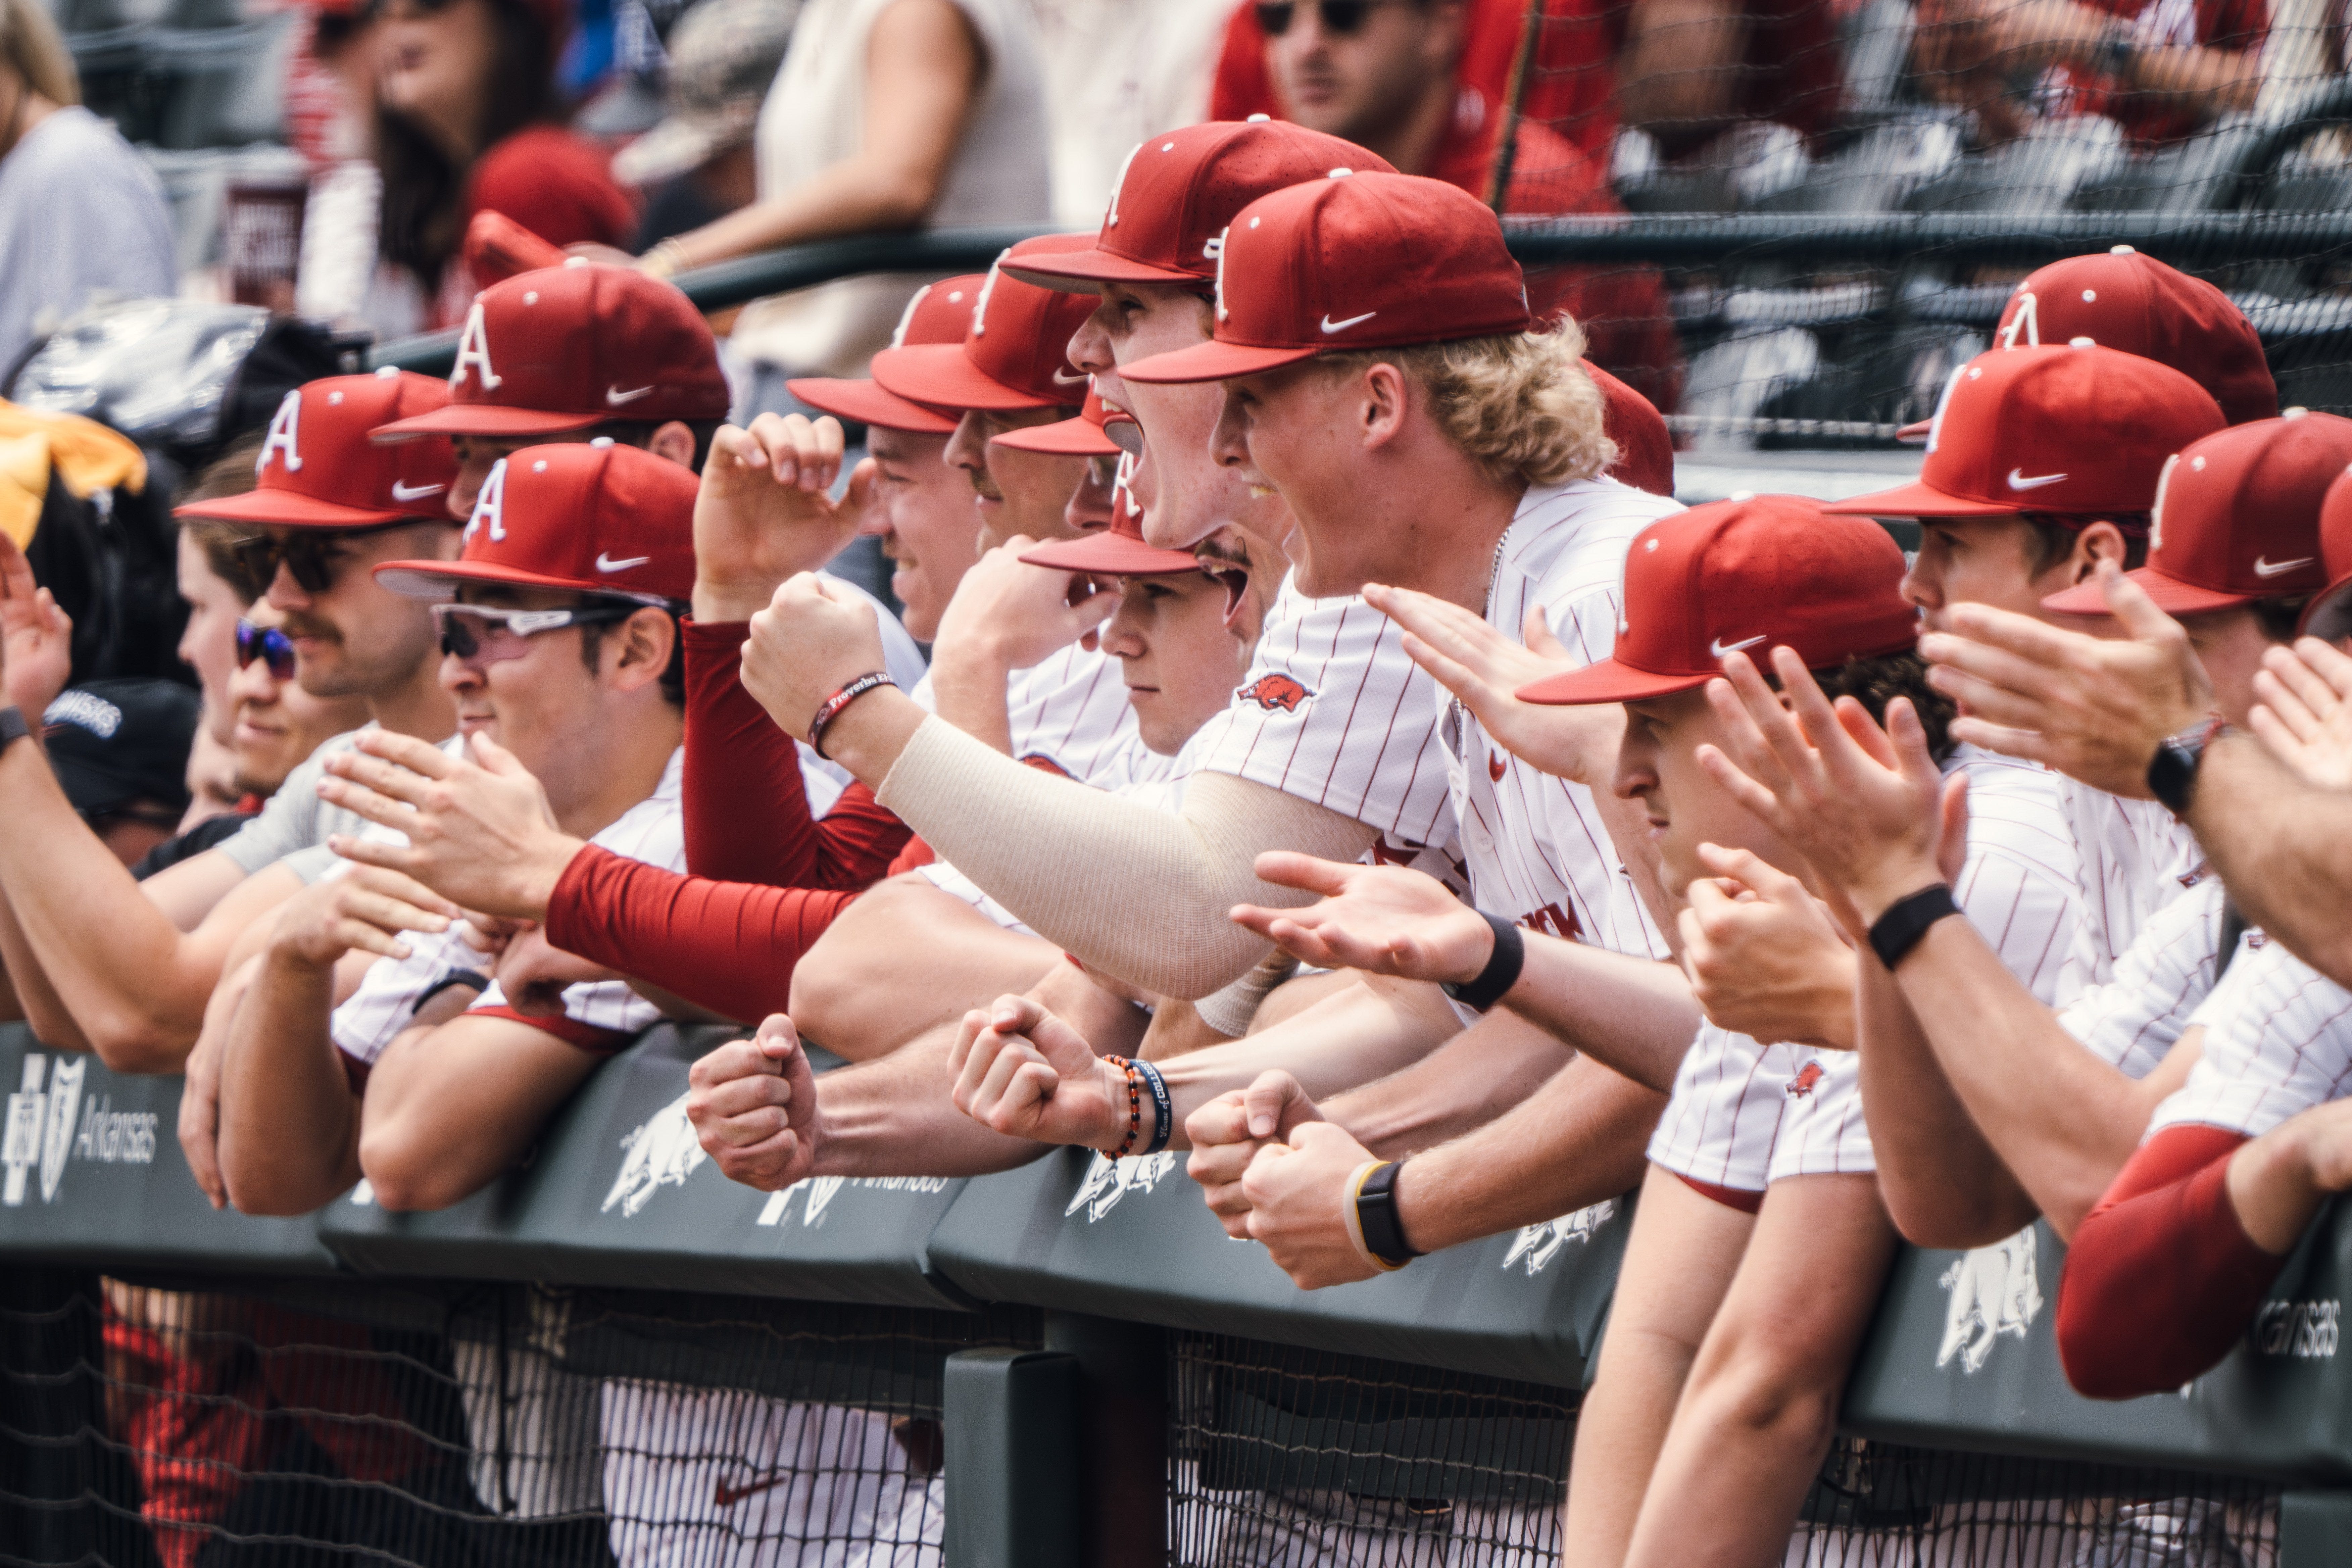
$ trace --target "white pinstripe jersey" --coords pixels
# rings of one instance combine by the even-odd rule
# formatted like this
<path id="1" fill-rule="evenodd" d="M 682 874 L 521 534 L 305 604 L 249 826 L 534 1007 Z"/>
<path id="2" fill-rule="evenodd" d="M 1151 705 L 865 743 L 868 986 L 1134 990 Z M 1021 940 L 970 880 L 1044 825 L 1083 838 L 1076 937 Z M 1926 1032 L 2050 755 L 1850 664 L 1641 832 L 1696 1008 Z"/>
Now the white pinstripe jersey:
<path id="1" fill-rule="evenodd" d="M 1139 737 L 1121 671 L 1114 656 L 1074 643 L 1029 668 L 1013 672 L 1007 684 L 1008 723 L 1013 756 L 1027 764 L 1100 788 L 1117 790 L 1131 783 L 1166 777 L 1169 761 L 1150 752 Z M 937 711 L 931 680 L 928 673 L 912 695 L 927 710 Z"/>
<path id="2" fill-rule="evenodd" d="M 1253 661 L 1230 707 L 1209 721 L 1198 736 L 1200 770 L 1237 776 L 1321 805 L 1381 832 L 1375 856 L 1387 863 L 1412 863 L 1427 847 L 1451 853 L 1456 831 L 1436 729 L 1444 691 L 1403 653 L 1400 628 L 1357 596 L 1307 598 L 1286 576 L 1268 614 Z"/>
<path id="3" fill-rule="evenodd" d="M 2192 833 L 2159 803 L 2118 797 L 2068 778 L 2062 784 L 2066 815 L 2075 840 L 2081 869 L 2084 912 L 2070 958 L 2073 989 L 2105 983 L 2114 975 L 2116 961 L 2130 946 L 2141 925 L 2189 885 L 2205 858 Z"/>
<path id="4" fill-rule="evenodd" d="M 411 955 L 404 960 L 381 959 L 367 971 L 358 990 L 331 1015 L 329 1032 L 336 1047 L 355 1060 L 371 1066 L 396 1036 L 410 1026 L 418 1000 L 452 970 L 487 971 L 488 960 L 464 942 L 462 924 L 441 935 L 408 933 Z M 686 870 L 680 793 L 683 750 L 674 751 L 654 793 L 629 808 L 589 841 L 614 853 L 676 871 Z M 564 1012 L 574 1021 L 599 1028 L 631 1034 L 652 1025 L 659 1015 L 622 981 L 576 984 L 563 993 Z M 505 1005 L 495 981 L 473 1005 L 478 1008 Z"/>
<path id="5" fill-rule="evenodd" d="M 2352 1092 L 2352 994 L 2274 942 L 2250 933 L 2222 977 L 2188 1021 L 2207 1027 L 2202 1052 L 2183 1087 L 2160 1103 L 2151 1120 L 2147 1133 L 2176 1124 L 2210 1124 L 2254 1138 L 2297 1112 Z"/>
<path id="6" fill-rule="evenodd" d="M 2207 872 L 2197 877 L 2190 889 L 2156 910 L 2116 964 L 2112 980 L 2083 991 L 2059 1013 L 2059 1023 L 2092 1053 L 2137 1080 L 2157 1068 L 2185 1031 L 2193 1014 L 2215 986 L 2226 897 L 2221 879 Z"/>
<path id="7" fill-rule="evenodd" d="M 1687 1054 L 1648 1154 L 1654 1163 L 1696 1180 L 1752 1191 L 1794 1175 L 1869 1173 L 1876 1169 L 1860 1091 L 1858 1055 L 1788 1044 L 1765 1046 L 1709 1024 Z M 2062 999 L 2070 943 L 2081 910 L 2076 874 L 2054 774 L 2033 764 L 1963 745 L 1946 763 L 1946 773 L 1965 768 L 1969 781 L 1969 850 L 1955 896 L 1969 919 L 2005 964 L 2045 1005 Z"/>
<path id="8" fill-rule="evenodd" d="M 1476 906 L 1530 929 L 1641 956 L 1664 959 L 1669 946 L 1633 887 L 1589 788 L 1542 773 L 1489 737 L 1474 715 L 1438 688 L 1450 797 L 1460 826 L 1460 843 Z M 1529 609 L 1540 605 L 1552 632 L 1580 666 L 1610 656 L 1619 625 L 1626 551 L 1643 527 L 1680 509 L 1674 501 L 1603 479 L 1528 489 L 1498 550 L 1486 618 L 1501 634 L 1517 643 Z"/>

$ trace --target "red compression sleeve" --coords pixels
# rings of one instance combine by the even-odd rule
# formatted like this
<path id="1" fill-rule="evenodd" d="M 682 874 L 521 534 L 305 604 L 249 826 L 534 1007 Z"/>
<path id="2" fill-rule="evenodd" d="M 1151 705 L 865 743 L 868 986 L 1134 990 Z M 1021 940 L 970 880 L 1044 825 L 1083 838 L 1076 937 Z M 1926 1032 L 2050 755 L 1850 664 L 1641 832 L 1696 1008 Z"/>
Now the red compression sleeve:
<path id="1" fill-rule="evenodd" d="M 2230 1156 L 2247 1141 L 2242 1134 L 2210 1126 L 2180 1125 L 2161 1130 L 2137 1152 L 2075 1234 L 2061 1280 L 2055 1333 L 2067 1379 L 2078 1392 L 2092 1397 L 2118 1399 L 2176 1389 L 2218 1363 L 2245 1331 L 2284 1260 L 2263 1250 L 2247 1236 L 2225 1189 Z"/>
<path id="2" fill-rule="evenodd" d="M 682 803 L 688 865 L 697 876 L 784 888 L 857 889 L 878 880 L 909 833 L 862 784 L 852 785 L 821 822 L 810 816 L 796 742 L 777 725 L 740 681 L 740 650 L 749 630 L 745 623 L 700 624 L 684 621 L 686 708 Z"/>
<path id="3" fill-rule="evenodd" d="M 575 856 L 557 885 L 546 913 L 545 934 L 561 950 L 620 971 L 732 1019 L 750 1024 L 787 1007 L 793 967 L 857 892 L 768 887 L 677 874 L 591 845 Z"/>

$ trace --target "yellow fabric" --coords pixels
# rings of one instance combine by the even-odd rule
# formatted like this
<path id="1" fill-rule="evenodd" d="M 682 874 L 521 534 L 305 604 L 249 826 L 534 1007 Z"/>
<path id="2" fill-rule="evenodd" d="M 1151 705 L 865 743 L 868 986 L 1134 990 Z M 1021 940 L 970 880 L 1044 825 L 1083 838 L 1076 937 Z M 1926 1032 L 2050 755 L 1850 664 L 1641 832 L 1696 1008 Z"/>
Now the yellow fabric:
<path id="1" fill-rule="evenodd" d="M 0 399 L 0 525 L 21 548 L 30 545 L 53 469 L 75 496 L 86 498 L 100 488 L 142 490 L 148 468 L 143 453 L 126 437 L 96 422 L 76 416 L 34 411 Z"/>

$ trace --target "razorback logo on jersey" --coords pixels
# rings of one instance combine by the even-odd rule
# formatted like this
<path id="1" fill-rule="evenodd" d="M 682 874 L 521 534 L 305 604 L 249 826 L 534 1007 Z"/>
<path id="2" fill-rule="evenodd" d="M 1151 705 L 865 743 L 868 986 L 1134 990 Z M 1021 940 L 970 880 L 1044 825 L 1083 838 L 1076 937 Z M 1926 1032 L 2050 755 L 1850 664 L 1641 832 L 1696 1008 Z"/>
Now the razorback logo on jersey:
<path id="1" fill-rule="evenodd" d="M 1075 780 L 1075 775 L 1055 759 L 1042 752 L 1031 752 L 1022 756 L 1017 760 L 1023 764 L 1058 777 Z"/>
<path id="2" fill-rule="evenodd" d="M 1548 904 L 1522 917 L 1518 922 L 1523 927 L 1563 940 L 1577 941 L 1581 939 L 1580 923 L 1573 912 L 1563 909 L 1556 902 Z"/>
<path id="3" fill-rule="evenodd" d="M 1260 678 L 1236 693 L 1237 699 L 1250 700 L 1270 711 L 1278 709 L 1286 712 L 1296 712 L 1300 705 L 1313 697 L 1313 692 L 1290 677 L 1270 674 Z"/>
<path id="4" fill-rule="evenodd" d="M 1807 1062 L 1786 1087 L 1786 1093 L 1791 1097 L 1802 1098 L 1809 1097 L 1824 1076 L 1822 1067 L 1816 1062 Z"/>
<path id="5" fill-rule="evenodd" d="M 1499 755 L 1490 750 L 1487 763 L 1487 770 L 1491 780 L 1499 784 L 1507 770 L 1507 764 Z"/>

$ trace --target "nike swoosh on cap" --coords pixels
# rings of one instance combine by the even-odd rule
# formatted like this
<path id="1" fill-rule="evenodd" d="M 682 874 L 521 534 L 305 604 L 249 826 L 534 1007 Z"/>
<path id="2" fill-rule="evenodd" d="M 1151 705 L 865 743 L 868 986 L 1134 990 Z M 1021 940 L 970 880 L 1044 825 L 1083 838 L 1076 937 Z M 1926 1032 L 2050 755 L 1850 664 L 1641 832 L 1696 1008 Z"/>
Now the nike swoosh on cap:
<path id="1" fill-rule="evenodd" d="M 616 387 L 608 387 L 605 396 L 608 405 L 617 406 L 637 400 L 656 390 L 655 385 L 647 385 L 625 392 Z"/>
<path id="2" fill-rule="evenodd" d="M 2024 476 L 2020 468 L 2012 468 L 2007 481 L 2011 489 L 2017 490 L 2027 490 L 2041 488 L 2064 479 L 2069 476 L 2063 472 L 2031 477 Z"/>
<path id="3" fill-rule="evenodd" d="M 390 489 L 394 500 L 401 502 L 412 501 L 440 493 L 447 488 L 446 484 L 413 486 L 395 480 Z"/>
<path id="4" fill-rule="evenodd" d="M 1051 373 L 1054 384 L 1067 386 L 1087 384 L 1090 378 L 1085 374 L 1072 375 L 1056 369 Z"/>
<path id="5" fill-rule="evenodd" d="M 1766 638 L 1762 634 L 1727 645 L 1719 637 L 1713 640 L 1710 649 L 1711 656 L 1718 659 L 1733 651 L 1738 651 L 1763 642 Z"/>
<path id="6" fill-rule="evenodd" d="M 2315 558 L 2301 558 L 2273 564 L 2261 556 L 2252 563 L 2252 569 L 2258 576 L 2265 578 L 2273 577 L 2309 564 Z"/>
<path id="7" fill-rule="evenodd" d="M 600 572 L 612 573 L 644 564 L 652 560 L 649 555 L 614 561 L 610 558 L 608 552 L 600 552 L 595 563 L 596 567 Z"/>
<path id="8" fill-rule="evenodd" d="M 1327 312 L 1320 324 L 1321 331 L 1327 334 L 1335 333 L 1370 319 L 1377 314 L 1377 310 L 1334 322 Z"/>

